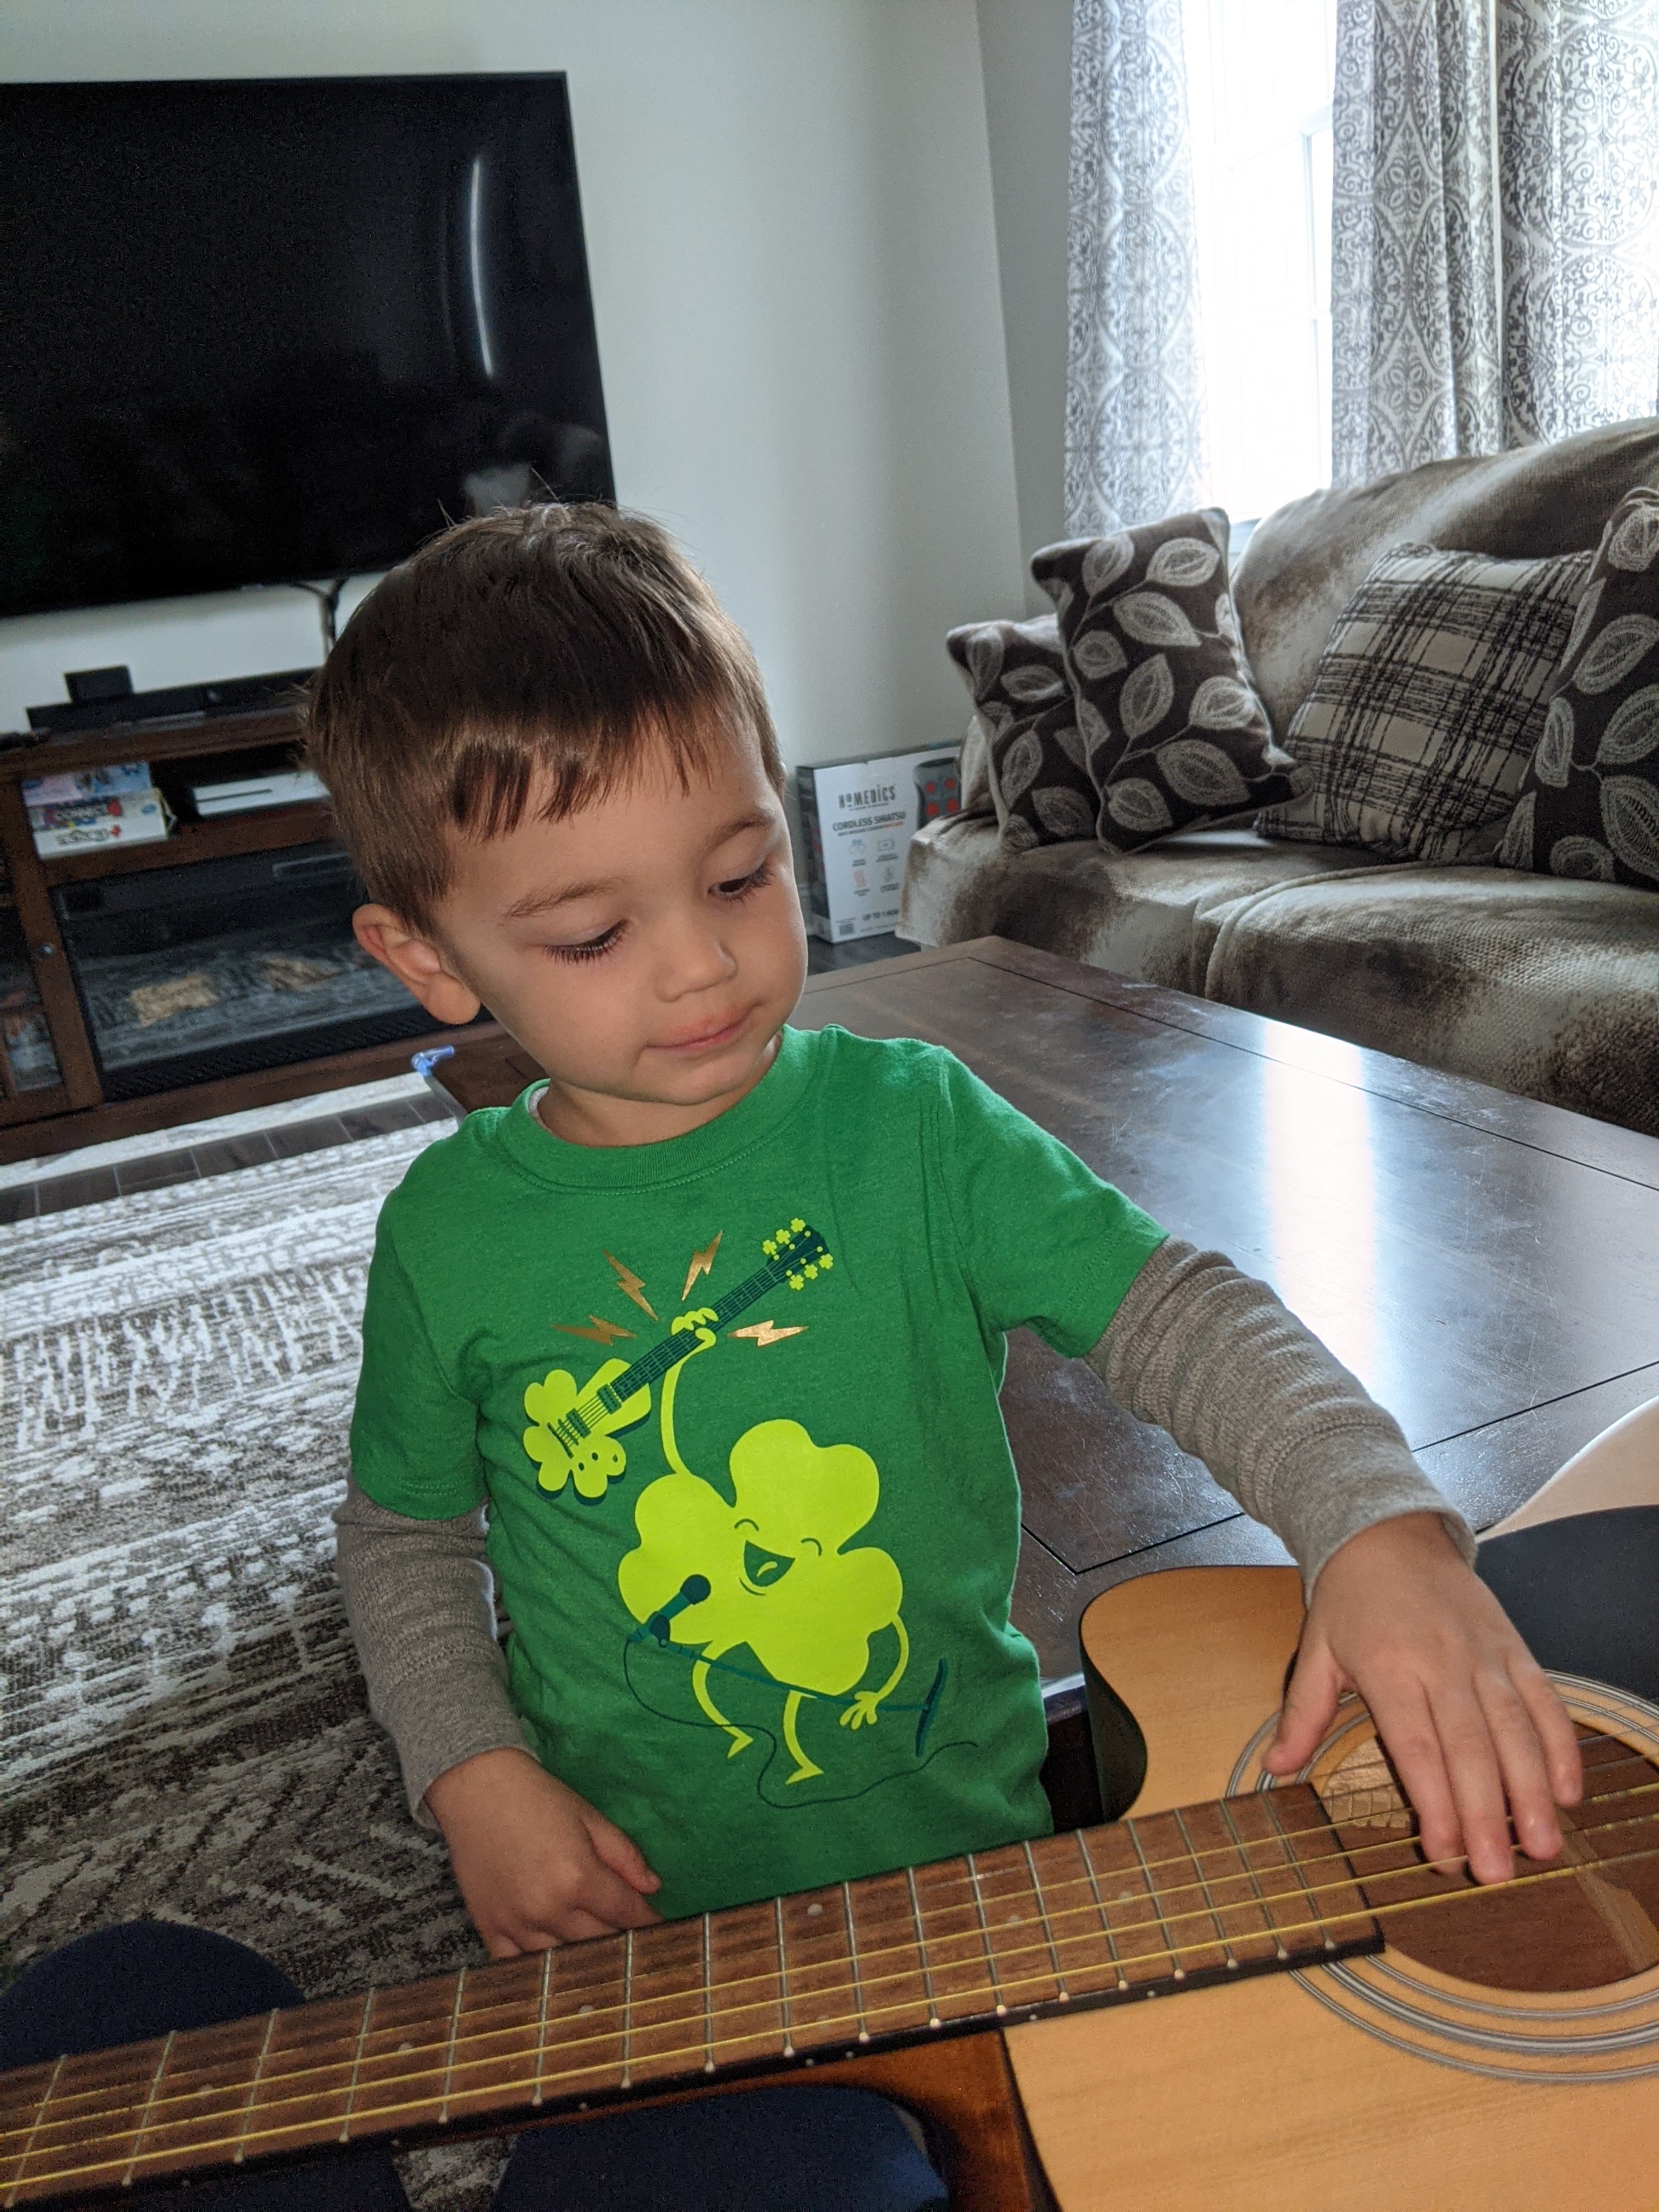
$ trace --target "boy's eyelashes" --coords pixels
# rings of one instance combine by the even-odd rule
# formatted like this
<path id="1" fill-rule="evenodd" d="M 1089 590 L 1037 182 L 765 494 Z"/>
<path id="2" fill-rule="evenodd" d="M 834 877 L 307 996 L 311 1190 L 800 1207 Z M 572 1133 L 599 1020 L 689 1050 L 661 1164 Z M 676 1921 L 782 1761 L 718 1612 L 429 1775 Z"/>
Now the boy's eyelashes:
<path id="1" fill-rule="evenodd" d="M 551 956 L 561 960 L 578 962 L 598 958 L 612 949 L 623 934 L 623 924 L 617 923 L 592 939 L 569 945 L 548 945 L 544 949 Z"/>
<path id="2" fill-rule="evenodd" d="M 717 895 L 729 902 L 739 901 L 763 887 L 771 880 L 774 871 L 773 861 L 769 858 L 753 870 L 742 876 L 720 883 L 714 887 Z"/>
<path id="3" fill-rule="evenodd" d="M 543 948 L 551 956 L 561 960 L 578 962 L 597 959 L 613 949 L 625 933 L 626 923 L 619 921 L 590 939 L 566 945 L 550 944 Z M 770 858 L 741 877 L 727 879 L 713 886 L 714 894 L 727 904 L 738 904 L 769 884 L 775 870 Z"/>

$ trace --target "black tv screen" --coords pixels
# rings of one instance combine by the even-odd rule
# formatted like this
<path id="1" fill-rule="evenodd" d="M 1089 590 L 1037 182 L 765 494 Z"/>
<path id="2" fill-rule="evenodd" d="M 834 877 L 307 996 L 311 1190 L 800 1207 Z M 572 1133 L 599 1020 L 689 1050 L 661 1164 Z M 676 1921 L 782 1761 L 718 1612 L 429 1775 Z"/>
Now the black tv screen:
<path id="1" fill-rule="evenodd" d="M 566 85 L 561 75 L 4 85 L 0 99 L 0 616 L 374 572 L 404 556 L 444 523 L 530 496 L 611 497 L 612 487 Z"/>

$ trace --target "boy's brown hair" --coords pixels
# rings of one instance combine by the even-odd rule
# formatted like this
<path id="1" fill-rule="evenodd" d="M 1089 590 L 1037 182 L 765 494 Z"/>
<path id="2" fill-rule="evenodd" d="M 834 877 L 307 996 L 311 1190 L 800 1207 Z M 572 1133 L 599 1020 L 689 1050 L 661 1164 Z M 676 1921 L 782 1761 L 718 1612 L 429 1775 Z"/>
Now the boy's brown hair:
<path id="1" fill-rule="evenodd" d="M 543 818 L 558 819 L 622 786 L 654 755 L 665 755 L 683 782 L 709 766 L 735 732 L 753 732 L 769 780 L 781 791 L 784 774 L 760 676 L 750 644 L 665 533 L 647 519 L 599 504 L 526 507 L 454 526 L 389 573 L 355 612 L 312 686 L 307 757 L 330 792 L 340 830 L 369 896 L 417 929 L 429 929 L 451 874 L 451 837 L 504 836 L 518 825 L 533 796 Z"/>

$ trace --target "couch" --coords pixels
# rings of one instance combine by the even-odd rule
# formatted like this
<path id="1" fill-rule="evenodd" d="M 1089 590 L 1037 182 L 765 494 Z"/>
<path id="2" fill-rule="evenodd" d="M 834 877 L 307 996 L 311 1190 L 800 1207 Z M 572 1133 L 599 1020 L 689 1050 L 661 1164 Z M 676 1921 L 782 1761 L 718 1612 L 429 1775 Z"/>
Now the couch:
<path id="1" fill-rule="evenodd" d="M 963 813 L 928 824 L 911 842 L 898 933 L 931 945 L 994 933 L 1127 975 L 1224 1002 L 1659 1135 L 1659 891 L 1517 872 L 1486 863 L 1425 866 L 1344 848 L 1267 842 L 1246 826 L 1195 831 L 1121 857 L 1083 841 L 1007 854 L 965 758 Z M 1407 540 L 1513 558 L 1594 548 L 1612 507 L 1635 483 L 1659 484 L 1659 420 L 1643 420 L 1493 457 L 1440 461 L 1356 489 L 1321 491 L 1279 510 L 1256 527 L 1233 579 L 1248 659 L 1282 741 L 1346 602 L 1383 550 Z"/>

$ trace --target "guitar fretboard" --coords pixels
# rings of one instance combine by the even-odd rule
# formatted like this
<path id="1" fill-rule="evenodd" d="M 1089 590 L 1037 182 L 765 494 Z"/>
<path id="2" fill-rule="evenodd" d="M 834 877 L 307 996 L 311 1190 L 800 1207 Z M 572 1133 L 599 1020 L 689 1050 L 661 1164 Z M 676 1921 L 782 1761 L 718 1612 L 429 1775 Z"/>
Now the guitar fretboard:
<path id="1" fill-rule="evenodd" d="M 817 2057 L 1319 1961 L 1379 1948 L 1382 1938 L 1323 1808 L 1311 1790 L 1293 1788 L 1050 1838 L 575 1945 L 535 1956 L 0 2075 L 0 2207 L 28 2204 L 380 2136 L 494 2128 L 526 2114 Z"/>

